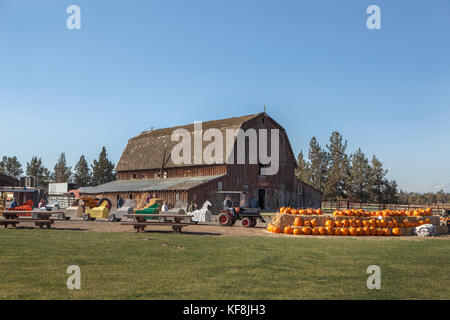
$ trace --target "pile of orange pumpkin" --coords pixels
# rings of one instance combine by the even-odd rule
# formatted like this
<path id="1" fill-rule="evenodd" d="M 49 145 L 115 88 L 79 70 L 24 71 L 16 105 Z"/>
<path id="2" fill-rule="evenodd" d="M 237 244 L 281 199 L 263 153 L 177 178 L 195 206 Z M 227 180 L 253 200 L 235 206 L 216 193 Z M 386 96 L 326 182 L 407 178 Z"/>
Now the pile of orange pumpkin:
<path id="1" fill-rule="evenodd" d="M 406 220 L 399 222 L 393 220 L 377 219 L 363 220 L 355 219 L 333 220 L 326 220 L 324 226 L 319 226 L 317 219 L 304 220 L 300 217 L 295 217 L 293 226 L 287 226 L 282 230 L 280 226 L 269 223 L 267 229 L 269 232 L 299 235 L 328 235 L 351 236 L 400 236 L 402 233 L 402 228 L 408 228 L 430 223 L 430 219 L 421 220 L 417 222 L 413 222 Z"/>
<path id="2" fill-rule="evenodd" d="M 337 210 L 332 213 L 336 216 L 367 217 L 375 217 L 379 216 L 386 217 L 391 217 L 414 216 L 431 216 L 433 213 L 431 207 L 426 209 L 404 210 L 393 210 L 371 211 L 365 211 L 361 209 Z"/>
<path id="3" fill-rule="evenodd" d="M 281 207 L 279 210 L 280 213 L 298 215 L 322 215 L 323 213 L 321 209 L 297 209 L 289 207 Z"/>

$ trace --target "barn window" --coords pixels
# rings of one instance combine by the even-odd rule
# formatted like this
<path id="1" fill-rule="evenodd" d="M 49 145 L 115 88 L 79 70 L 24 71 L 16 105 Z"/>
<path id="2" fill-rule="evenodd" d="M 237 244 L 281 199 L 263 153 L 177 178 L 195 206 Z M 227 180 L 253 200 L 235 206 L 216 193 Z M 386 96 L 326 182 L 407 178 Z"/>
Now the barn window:
<path id="1" fill-rule="evenodd" d="M 263 125 L 265 122 L 265 118 L 263 116 L 262 121 Z"/>
<path id="2" fill-rule="evenodd" d="M 218 191 L 221 191 L 223 186 L 222 185 L 222 181 L 219 181 L 218 184 Z"/>
<path id="3" fill-rule="evenodd" d="M 133 179 L 136 179 L 137 178 L 136 174 L 133 174 Z"/>

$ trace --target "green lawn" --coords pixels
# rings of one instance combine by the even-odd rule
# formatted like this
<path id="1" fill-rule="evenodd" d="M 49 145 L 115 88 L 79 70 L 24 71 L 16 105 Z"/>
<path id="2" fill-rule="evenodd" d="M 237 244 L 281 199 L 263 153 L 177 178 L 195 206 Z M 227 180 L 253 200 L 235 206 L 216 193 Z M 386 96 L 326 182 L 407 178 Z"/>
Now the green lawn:
<path id="1" fill-rule="evenodd" d="M 198 235 L 163 233 L 147 233 L 143 234 L 56 230 L 30 230 L 0 229 L 0 299 L 450 299 L 450 241 L 446 239 L 416 239 L 382 238 L 378 239 L 356 238 L 307 238 L 219 237 Z M 368 290 L 366 286 L 366 267 L 373 264 L 380 266 L 382 279 L 381 290 Z M 81 267 L 82 290 L 68 290 L 65 284 L 68 276 L 65 269 L 70 265 L 77 265 Z"/>

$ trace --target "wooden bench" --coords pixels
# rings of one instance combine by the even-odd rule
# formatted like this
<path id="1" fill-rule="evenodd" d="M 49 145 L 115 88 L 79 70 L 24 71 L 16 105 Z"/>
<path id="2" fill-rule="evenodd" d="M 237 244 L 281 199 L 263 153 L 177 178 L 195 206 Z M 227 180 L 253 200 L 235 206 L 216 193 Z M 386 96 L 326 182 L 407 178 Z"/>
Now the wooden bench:
<path id="1" fill-rule="evenodd" d="M 17 224 L 24 222 L 29 222 L 33 223 L 41 229 L 45 226 L 49 229 L 53 223 L 54 225 L 54 220 L 50 218 L 52 214 L 57 214 L 61 212 L 57 211 L 18 211 L 9 210 L 5 211 L 0 211 L 0 214 L 5 218 L 0 220 L 0 225 L 3 225 L 5 229 L 10 225 L 15 228 Z M 20 217 L 24 214 L 31 214 L 34 218 L 28 218 Z"/>
<path id="2" fill-rule="evenodd" d="M 138 232 L 144 232 L 146 226 L 172 226 L 172 229 L 177 233 L 181 232 L 182 228 L 189 225 L 191 225 L 194 223 L 189 223 L 191 216 L 187 215 L 173 214 L 129 214 L 123 216 L 130 218 L 132 218 L 136 221 L 128 222 L 122 222 L 122 225 L 133 225 L 135 230 Z M 145 218 L 157 218 L 158 220 L 149 221 Z M 167 221 L 167 219 L 172 217 L 173 221 Z"/>
<path id="3" fill-rule="evenodd" d="M 48 229 L 54 223 L 54 219 L 19 219 L 1 219 L 0 221 L 0 225 L 3 225 L 5 229 L 6 228 L 10 225 L 15 228 L 17 224 L 24 222 L 29 222 L 33 223 L 37 226 L 42 229 L 45 225 Z"/>

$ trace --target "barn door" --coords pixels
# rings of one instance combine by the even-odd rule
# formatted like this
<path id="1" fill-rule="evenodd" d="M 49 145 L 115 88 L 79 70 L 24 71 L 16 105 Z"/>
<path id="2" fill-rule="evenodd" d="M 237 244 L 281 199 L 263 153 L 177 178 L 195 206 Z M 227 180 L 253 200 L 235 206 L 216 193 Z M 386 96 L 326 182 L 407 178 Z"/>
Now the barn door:
<path id="1" fill-rule="evenodd" d="M 266 209 L 266 190 L 264 189 L 258 189 L 258 207 L 261 209 Z"/>

